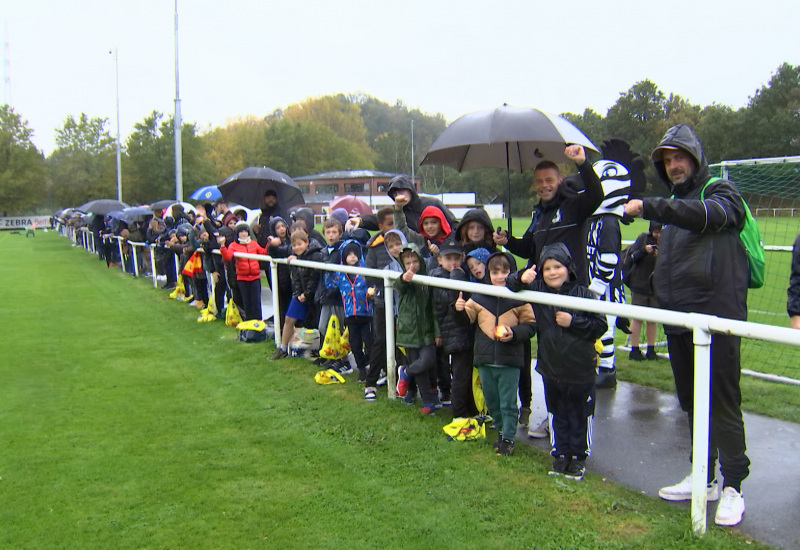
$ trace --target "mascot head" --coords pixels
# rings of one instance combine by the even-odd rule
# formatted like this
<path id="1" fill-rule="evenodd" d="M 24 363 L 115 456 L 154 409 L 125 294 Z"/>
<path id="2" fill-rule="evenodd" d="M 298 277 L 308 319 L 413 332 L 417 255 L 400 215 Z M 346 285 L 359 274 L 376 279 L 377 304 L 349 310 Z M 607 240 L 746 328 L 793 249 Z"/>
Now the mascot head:
<path id="1" fill-rule="evenodd" d="M 603 187 L 605 198 L 593 215 L 613 214 L 624 218 L 624 204 L 631 198 L 641 197 L 646 185 L 646 180 L 644 172 L 644 160 L 636 153 L 631 151 L 628 143 L 621 139 L 613 138 L 602 142 L 601 151 L 603 158 L 592 165 Z"/>

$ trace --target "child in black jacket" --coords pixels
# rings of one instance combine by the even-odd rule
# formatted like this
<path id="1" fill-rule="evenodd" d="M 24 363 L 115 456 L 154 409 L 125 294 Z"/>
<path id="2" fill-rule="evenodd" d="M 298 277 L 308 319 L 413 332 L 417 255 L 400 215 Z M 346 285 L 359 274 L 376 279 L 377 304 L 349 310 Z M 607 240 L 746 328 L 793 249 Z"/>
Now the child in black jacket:
<path id="1" fill-rule="evenodd" d="M 581 480 L 585 473 L 585 461 L 591 452 L 592 425 L 594 410 L 597 355 L 594 342 L 607 331 L 607 323 L 603 315 L 576 310 L 568 310 L 551 305 L 533 303 L 538 335 L 537 371 L 542 375 L 551 434 L 553 465 L 550 475 L 564 475 L 568 478 Z M 523 289 L 584 298 L 597 298 L 587 288 L 577 283 L 575 269 L 569 250 L 562 242 L 544 246 L 539 263 L 543 274 L 539 278 L 534 268 L 512 274 L 506 280 L 506 286 L 514 292 Z"/>

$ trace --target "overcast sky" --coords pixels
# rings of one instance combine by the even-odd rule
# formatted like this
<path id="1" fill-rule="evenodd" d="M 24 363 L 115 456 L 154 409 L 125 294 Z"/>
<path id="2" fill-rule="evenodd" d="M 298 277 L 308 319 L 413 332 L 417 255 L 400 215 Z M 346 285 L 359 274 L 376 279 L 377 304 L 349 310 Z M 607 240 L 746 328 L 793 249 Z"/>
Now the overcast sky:
<path id="1" fill-rule="evenodd" d="M 391 103 L 398 99 L 427 113 L 443 113 L 449 122 L 469 111 L 493 108 L 505 102 L 557 113 L 593 108 L 602 114 L 635 82 L 649 77 L 667 94 L 674 92 L 699 105 L 718 103 L 740 108 L 783 62 L 800 63 L 800 3 L 796 0 L 700 0 L 657 3 L 628 0 L 609 2 L 578 0 L 545 1 L 343 0 L 179 0 L 180 91 L 184 121 L 196 121 L 203 129 L 224 124 L 228 118 L 245 115 L 261 116 L 310 96 L 362 92 Z M 3 98 L 34 128 L 34 143 L 48 154 L 54 147 L 54 131 L 68 114 L 108 118 L 110 134 L 116 135 L 115 67 L 111 49 L 118 48 L 121 132 L 124 140 L 134 124 L 154 110 L 172 114 L 175 95 L 174 0 L 3 0 L 5 63 Z"/>

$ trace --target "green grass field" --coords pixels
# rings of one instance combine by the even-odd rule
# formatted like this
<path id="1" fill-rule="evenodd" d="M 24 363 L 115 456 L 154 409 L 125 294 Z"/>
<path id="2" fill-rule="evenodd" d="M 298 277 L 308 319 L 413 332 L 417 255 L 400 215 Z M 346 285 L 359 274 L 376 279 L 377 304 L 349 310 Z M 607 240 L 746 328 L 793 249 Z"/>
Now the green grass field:
<path id="1" fill-rule="evenodd" d="M 431 418 L 382 397 L 376 403 L 364 403 L 359 385 L 317 386 L 313 381 L 314 368 L 302 358 L 267 362 L 272 345 L 236 343 L 233 330 L 218 323 L 195 323 L 197 311 L 152 288 L 146 279 L 134 280 L 51 232 L 27 240 L 20 234 L 0 233 L 4 352 L 0 422 L 0 548 L 443 548 L 728 549 L 764 547 L 712 524 L 702 541 L 691 536 L 688 509 L 611 484 L 592 474 L 580 484 L 547 477 L 548 455 L 522 444 L 513 458 L 493 456 L 489 442 L 448 443 L 440 429 L 449 420 L 445 409 Z"/>

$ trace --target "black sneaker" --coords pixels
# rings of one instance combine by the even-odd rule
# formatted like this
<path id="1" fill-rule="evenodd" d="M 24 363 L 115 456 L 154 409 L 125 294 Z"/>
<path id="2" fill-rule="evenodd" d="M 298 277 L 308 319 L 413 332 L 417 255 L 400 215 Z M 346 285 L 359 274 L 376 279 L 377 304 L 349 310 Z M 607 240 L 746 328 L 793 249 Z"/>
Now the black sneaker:
<path id="1" fill-rule="evenodd" d="M 441 392 L 441 396 L 440 401 L 441 405 L 449 406 L 452 404 L 451 397 L 451 392 L 448 390 L 442 390 Z"/>
<path id="2" fill-rule="evenodd" d="M 654 349 L 648 349 L 647 353 L 645 354 L 645 358 L 648 360 L 657 360 L 658 358 L 657 354 Z"/>
<path id="3" fill-rule="evenodd" d="M 277 348 L 274 353 L 270 356 L 269 360 L 278 360 L 284 358 L 288 356 L 287 352 L 280 348 Z"/>
<path id="4" fill-rule="evenodd" d="M 519 409 L 518 420 L 518 424 L 527 428 L 528 427 L 531 413 L 530 407 L 522 407 Z"/>
<path id="5" fill-rule="evenodd" d="M 645 360 L 645 357 L 641 352 L 640 348 L 636 347 L 635 347 L 633 348 L 632 348 L 629 354 L 629 359 L 635 361 L 641 361 Z"/>
<path id="6" fill-rule="evenodd" d="M 514 442 L 508 439 L 501 439 L 496 450 L 496 455 L 503 456 L 512 456 L 514 453 Z"/>
<path id="7" fill-rule="evenodd" d="M 568 466 L 570 462 L 566 456 L 560 455 L 555 457 L 554 458 L 551 469 L 548 473 L 548 475 L 553 476 L 560 476 L 565 474 Z"/>
<path id="8" fill-rule="evenodd" d="M 572 480 L 579 481 L 583 480 L 586 471 L 585 466 L 585 459 L 581 459 L 573 458 L 569 463 L 566 469 L 565 473 L 565 477 Z"/>
<path id="9" fill-rule="evenodd" d="M 358 376 L 357 380 L 359 383 L 363 383 L 366 381 L 367 375 L 367 369 L 365 368 L 362 368 L 358 369 Z"/>
<path id="10" fill-rule="evenodd" d="M 502 441 L 502 435 L 498 435 L 497 439 L 496 440 L 492 445 L 494 451 L 497 452 L 498 449 Z"/>

